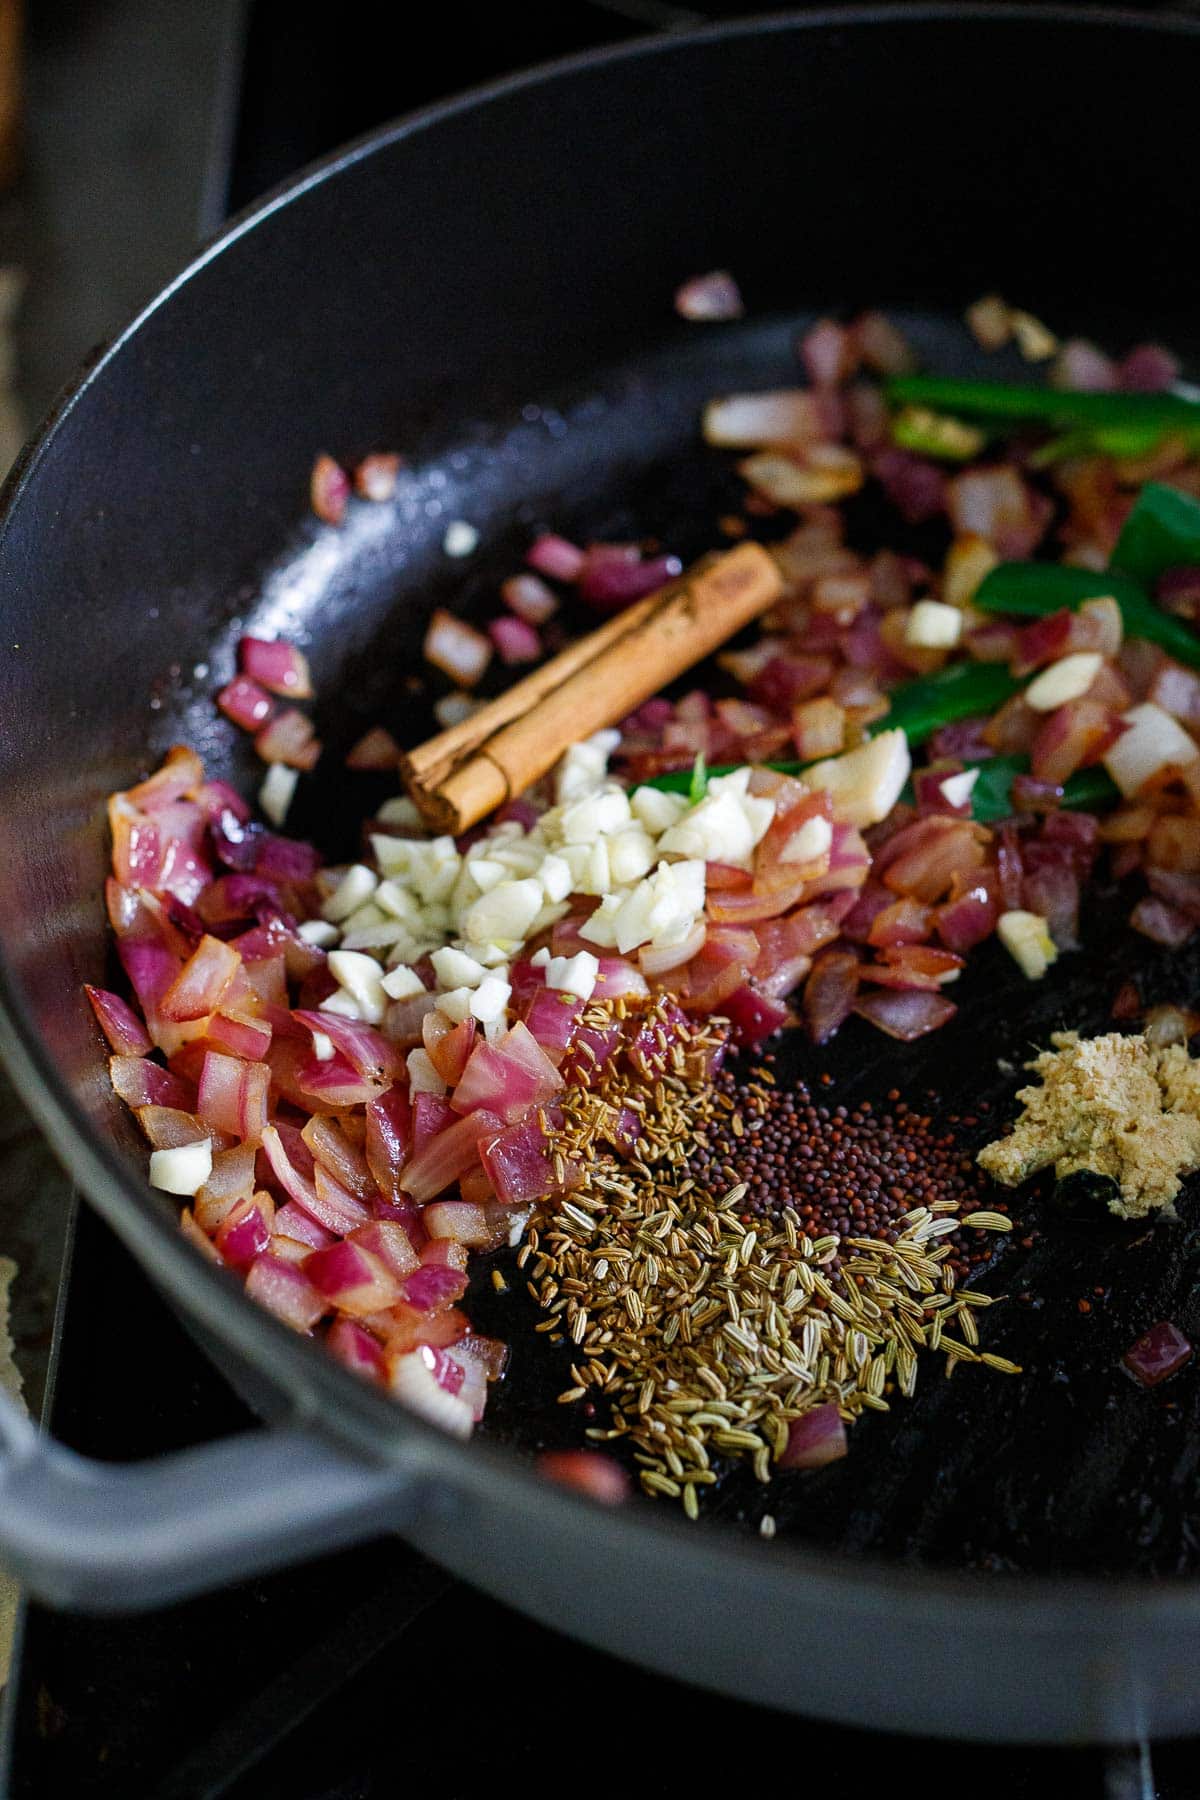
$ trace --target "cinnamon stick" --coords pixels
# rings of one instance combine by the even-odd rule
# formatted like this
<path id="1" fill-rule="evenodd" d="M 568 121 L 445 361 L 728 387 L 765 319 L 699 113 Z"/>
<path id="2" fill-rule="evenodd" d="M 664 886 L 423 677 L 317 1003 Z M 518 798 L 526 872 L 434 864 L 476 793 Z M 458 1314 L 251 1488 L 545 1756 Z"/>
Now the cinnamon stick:
<path id="1" fill-rule="evenodd" d="M 769 550 L 749 541 L 702 563 L 575 644 L 468 719 L 404 756 L 401 770 L 413 800 L 433 829 L 457 835 L 530 786 L 554 765 L 570 745 L 619 720 L 777 601 L 784 591 L 784 580 Z"/>

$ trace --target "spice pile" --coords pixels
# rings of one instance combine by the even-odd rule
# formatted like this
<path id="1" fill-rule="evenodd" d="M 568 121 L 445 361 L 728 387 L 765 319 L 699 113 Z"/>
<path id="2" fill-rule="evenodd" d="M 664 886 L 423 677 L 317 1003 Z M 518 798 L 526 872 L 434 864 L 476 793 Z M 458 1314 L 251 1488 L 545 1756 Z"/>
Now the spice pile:
<path id="1" fill-rule="evenodd" d="M 594 1442 L 631 1441 L 645 1493 L 680 1499 L 690 1517 L 698 1517 L 699 1489 L 718 1480 L 713 1458 L 742 1457 L 766 1483 L 772 1468 L 815 1467 L 845 1453 L 844 1426 L 866 1410 L 887 1411 L 891 1394 L 913 1394 L 921 1349 L 942 1350 L 949 1374 L 961 1360 L 1016 1374 L 1018 1365 L 980 1349 L 975 1312 L 993 1301 L 979 1291 L 960 1291 L 948 1237 L 960 1230 L 956 1195 L 895 1212 L 890 1242 L 859 1234 L 808 1236 L 793 1205 L 785 1205 L 769 1231 L 750 1221 L 745 1182 L 710 1189 L 691 1172 L 690 1160 L 733 1114 L 730 1092 L 700 1076 L 713 1042 L 707 1033 L 689 1041 L 672 1020 L 673 1035 L 652 1079 L 605 1063 L 589 1085 L 566 1089 L 553 1148 L 582 1172 L 569 1198 L 536 1214 L 517 1260 L 529 1270 L 529 1291 L 550 1315 L 538 1330 L 566 1337 L 579 1349 L 562 1405 L 602 1394 L 611 1404 L 611 1424 L 587 1430 Z M 662 1001 L 647 1014 L 645 1038 L 666 1049 L 668 1016 Z M 979 1209 L 970 1221 L 980 1231 L 1008 1231 L 1007 1217 Z M 607 1008 L 595 1007 L 590 1022 L 596 1030 L 611 1024 Z"/>
<path id="2" fill-rule="evenodd" d="M 716 1077 L 717 1101 L 712 1120 L 689 1157 L 689 1172 L 711 1192 L 744 1182 L 746 1223 L 761 1218 L 779 1221 L 786 1207 L 795 1210 L 801 1230 L 815 1237 L 831 1231 L 846 1239 L 854 1233 L 895 1244 L 912 1206 L 940 1207 L 966 1218 L 986 1205 L 985 1186 L 950 1134 L 890 1091 L 889 1110 L 878 1115 L 868 1100 L 853 1107 L 816 1105 L 802 1082 L 784 1090 L 776 1087 L 768 1066 L 746 1080 L 725 1069 Z M 949 1264 L 960 1278 L 991 1253 L 984 1241 L 968 1242 L 960 1235 L 949 1241 Z"/>
<path id="3" fill-rule="evenodd" d="M 1086 1170 L 1113 1184 L 1108 1210 L 1124 1218 L 1140 1218 L 1171 1203 L 1181 1188 L 1181 1176 L 1200 1168 L 1200 1067 L 1183 1044 L 1153 1045 L 1144 1035 L 1111 1033 L 1088 1039 L 1068 1030 L 1051 1034 L 1053 1047 L 1025 1065 L 1042 1078 L 1042 1085 L 1026 1087 L 1016 1094 L 1024 1109 L 1011 1132 L 979 1153 L 978 1163 L 1001 1183 L 1013 1187 L 1052 1164 L 1059 1180 Z"/>

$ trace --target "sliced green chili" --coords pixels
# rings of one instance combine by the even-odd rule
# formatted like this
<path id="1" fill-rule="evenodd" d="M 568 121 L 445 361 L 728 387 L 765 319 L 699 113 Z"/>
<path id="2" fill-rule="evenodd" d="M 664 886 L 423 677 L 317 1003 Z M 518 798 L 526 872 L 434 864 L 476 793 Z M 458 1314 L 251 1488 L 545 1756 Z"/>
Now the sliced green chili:
<path id="1" fill-rule="evenodd" d="M 1190 496 L 1160 483 L 1144 484 L 1127 519 L 1111 556 L 1111 564 L 1148 589 L 1170 568 L 1200 564 L 1200 503 Z"/>
<path id="2" fill-rule="evenodd" d="M 708 771 L 704 752 L 698 752 L 693 765 L 688 792 L 689 803 L 693 806 L 697 806 L 706 794 L 708 782 Z"/>
<path id="3" fill-rule="evenodd" d="M 1109 595 L 1118 601 L 1126 635 L 1155 643 L 1176 659 L 1194 668 L 1200 668 L 1200 637 L 1186 622 L 1160 608 L 1133 577 L 1115 569 L 1099 572 L 1046 563 L 1013 563 L 1000 565 L 986 576 L 971 601 L 981 611 L 1025 617 L 1041 617 L 1063 609 L 1075 610 L 1087 599 Z"/>
<path id="4" fill-rule="evenodd" d="M 979 771 L 972 792 L 972 817 L 981 822 L 989 824 L 1012 815 L 1011 788 L 1014 777 L 1029 772 L 1029 759 L 1023 756 L 995 757 L 973 766 Z M 1099 811 L 1111 806 L 1119 797 L 1119 791 L 1102 766 L 1097 766 L 1079 771 L 1064 784 L 1062 805 L 1069 810 Z"/>
<path id="5" fill-rule="evenodd" d="M 1178 432 L 1200 436 L 1200 402 L 1175 393 L 1143 394 L 1078 392 L 965 379 L 915 375 L 895 377 L 885 385 L 888 399 L 896 403 L 921 405 L 938 410 L 981 418 L 1079 427 L 1093 431 L 1130 429 L 1150 433 Z"/>

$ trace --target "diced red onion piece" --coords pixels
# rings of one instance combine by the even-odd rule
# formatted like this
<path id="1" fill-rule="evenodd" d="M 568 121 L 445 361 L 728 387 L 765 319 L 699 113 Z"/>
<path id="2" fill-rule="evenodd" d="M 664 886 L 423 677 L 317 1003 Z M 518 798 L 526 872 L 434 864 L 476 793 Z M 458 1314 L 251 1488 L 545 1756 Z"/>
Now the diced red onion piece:
<path id="1" fill-rule="evenodd" d="M 498 1200 L 511 1205 L 523 1205 L 542 1199 L 554 1191 L 555 1185 L 552 1168 L 546 1154 L 546 1141 L 534 1116 L 510 1126 L 481 1147 L 483 1168 L 490 1178 Z"/>
<path id="2" fill-rule="evenodd" d="M 534 993 L 525 1016 L 526 1027 L 555 1066 L 560 1064 L 568 1049 L 583 1014 L 585 1003 L 574 996 L 540 985 Z M 534 969 L 534 974 L 540 977 L 544 971 Z"/>
<path id="3" fill-rule="evenodd" d="M 738 319 L 744 316 L 744 302 L 734 277 L 726 270 L 716 270 L 686 280 L 676 291 L 674 301 L 675 312 L 683 319 L 694 322 L 717 322 Z"/>
<path id="4" fill-rule="evenodd" d="M 744 1046 L 759 1045 L 790 1021 L 792 1015 L 782 1002 L 746 983 L 738 987 L 722 1004 L 722 1012 L 730 1023 L 732 1037 L 737 1044 Z"/>
<path id="5" fill-rule="evenodd" d="M 848 1448 L 845 1426 L 835 1402 L 828 1402 L 811 1408 L 789 1424 L 787 1443 L 777 1465 L 782 1469 L 812 1469 L 821 1467 L 846 1456 Z"/>
<path id="6" fill-rule="evenodd" d="M 501 598 L 513 614 L 534 628 L 547 622 L 559 609 L 559 599 L 539 576 L 531 574 L 516 574 L 501 584 Z"/>
<path id="7" fill-rule="evenodd" d="M 853 1010 L 859 983 L 859 958 L 850 950 L 830 949 L 818 956 L 806 983 L 803 999 L 803 1014 L 813 1041 L 819 1044 L 829 1041 Z"/>
<path id="8" fill-rule="evenodd" d="M 296 1009 L 293 1017 L 308 1030 L 326 1034 L 359 1075 L 368 1080 L 391 1082 L 398 1078 L 404 1069 L 404 1059 L 397 1046 L 372 1026 L 334 1013 Z"/>
<path id="9" fill-rule="evenodd" d="M 344 470 L 327 454 L 321 453 L 314 461 L 310 479 L 310 502 L 314 513 L 324 521 L 335 526 L 341 524 L 344 518 L 351 490 L 350 479 Z"/>
<path id="10" fill-rule="evenodd" d="M 345 766 L 356 771 L 391 772 L 398 768 L 401 756 L 400 748 L 392 734 L 384 728 L 376 726 L 363 735 L 347 753 Z"/>
<path id="11" fill-rule="evenodd" d="M 1118 367 L 1118 385 L 1122 391 L 1133 393 L 1159 393 L 1168 389 L 1179 378 L 1181 366 L 1177 357 L 1163 346 L 1147 343 L 1135 347 L 1125 357 Z"/>
<path id="12" fill-rule="evenodd" d="M 418 1351 L 413 1351 L 397 1357 L 388 1355 L 385 1362 L 388 1385 L 393 1395 L 409 1408 L 427 1421 L 455 1436 L 465 1438 L 471 1435 L 473 1421 L 470 1407 L 458 1396 L 447 1391 L 439 1382 Z"/>
<path id="13" fill-rule="evenodd" d="M 245 635 L 239 642 L 239 663 L 243 674 L 270 692 L 292 700 L 312 699 L 313 691 L 310 669 L 306 658 L 300 650 L 284 639 L 267 640 Z"/>
<path id="14" fill-rule="evenodd" d="M 607 616 L 621 610 L 667 584 L 681 573 L 682 565 L 679 557 L 663 555 L 643 560 L 636 546 L 598 544 L 588 548 L 578 581 L 580 595 L 593 609 Z"/>
<path id="15" fill-rule="evenodd" d="M 1099 392 L 1112 391 L 1118 385 L 1118 370 L 1111 358 L 1089 342 L 1078 338 L 1066 340 L 1050 373 L 1051 384 L 1057 388 L 1082 392 Z"/>
<path id="16" fill-rule="evenodd" d="M 334 1234 L 321 1225 L 294 1201 L 288 1200 L 275 1214 L 275 1232 L 297 1242 L 303 1243 L 314 1249 L 325 1247 L 334 1240 Z"/>
<path id="17" fill-rule="evenodd" d="M 318 762 L 322 747 L 310 719 L 296 708 L 284 708 L 254 738 L 255 751 L 265 763 L 282 763 L 303 772 L 310 771 Z"/>
<path id="18" fill-rule="evenodd" d="M 249 1270 L 246 1281 L 246 1291 L 249 1296 L 298 1331 L 309 1332 L 328 1309 L 328 1303 L 315 1289 L 302 1269 L 268 1251 L 256 1257 Z"/>
<path id="19" fill-rule="evenodd" d="M 510 1124 L 519 1118 L 530 1108 L 547 1102 L 564 1084 L 558 1070 L 523 1022 L 517 1022 L 497 1044 L 478 1042 L 450 1102 L 460 1114 L 485 1109 Z"/>
<path id="20" fill-rule="evenodd" d="M 326 1339 L 327 1347 L 340 1363 L 354 1372 L 378 1379 L 382 1372 L 382 1350 L 377 1340 L 357 1322 L 341 1316 L 334 1322 Z"/>
<path id="21" fill-rule="evenodd" d="M 400 1292 L 400 1282 L 379 1259 L 357 1245 L 347 1240 L 310 1253 L 302 1265 L 305 1274 L 317 1291 L 353 1317 L 363 1317 L 384 1309 L 394 1303 Z"/>
<path id="22" fill-rule="evenodd" d="M 399 455 L 392 453 L 373 453 L 362 459 L 356 466 L 354 472 L 354 489 L 361 498 L 377 503 L 389 501 L 394 494 L 402 461 Z"/>
<path id="23" fill-rule="evenodd" d="M 492 646 L 488 637 L 442 608 L 438 608 L 431 617 L 424 641 L 423 652 L 425 659 L 446 674 L 461 687 L 469 688 L 475 686 L 484 673 L 491 658 Z"/>
<path id="24" fill-rule="evenodd" d="M 499 616 L 489 623 L 488 632 L 503 663 L 507 666 L 516 666 L 538 661 L 543 653 L 543 646 L 535 628 L 519 617 Z"/>
<path id="25" fill-rule="evenodd" d="M 1142 897 L 1130 914 L 1130 923 L 1135 930 L 1159 944 L 1172 949 L 1178 949 L 1189 940 L 1196 928 L 1194 920 L 1174 906 L 1156 896 Z"/>
<path id="26" fill-rule="evenodd" d="M 108 993 L 108 988 L 84 987 L 100 1028 L 117 1057 L 144 1057 L 153 1046 L 149 1032 L 127 1001 L 122 1001 L 121 995 Z"/>
<path id="27" fill-rule="evenodd" d="M 1131 1374 L 1145 1386 L 1153 1386 L 1170 1376 L 1189 1360 L 1193 1352 L 1193 1345 L 1174 1324 L 1168 1321 L 1160 1321 L 1133 1343 L 1123 1356 L 1122 1361 Z"/>
<path id="28" fill-rule="evenodd" d="M 481 1140 L 497 1135 L 502 1128 L 501 1121 L 494 1113 L 480 1109 L 471 1111 L 433 1137 L 417 1151 L 405 1167 L 399 1178 L 401 1188 L 417 1202 L 433 1200 L 478 1163 Z"/>
<path id="29" fill-rule="evenodd" d="M 425 1313 L 451 1304 L 465 1293 L 468 1283 L 465 1275 L 447 1266 L 429 1263 L 424 1265 L 404 1280 L 403 1290 L 406 1303 Z"/>
<path id="30" fill-rule="evenodd" d="M 354 1229 L 348 1240 L 375 1256 L 397 1279 L 403 1279 L 421 1267 L 421 1261 L 403 1225 L 397 1221 L 373 1220 Z"/>
<path id="31" fill-rule="evenodd" d="M 526 560 L 531 568 L 544 576 L 572 583 L 577 580 L 584 565 L 585 555 L 580 548 L 558 535 L 547 533 L 538 537 L 527 552 Z"/>
<path id="32" fill-rule="evenodd" d="M 412 1142 L 412 1115 L 408 1093 L 404 1087 L 394 1085 L 367 1105 L 364 1152 L 368 1166 L 381 1193 L 391 1202 L 399 1202 L 404 1198 L 399 1187 L 399 1176 L 410 1153 Z"/>
<path id="33" fill-rule="evenodd" d="M 158 1064 L 137 1056 L 113 1056 L 109 1062 L 109 1072 L 114 1092 L 132 1109 L 150 1105 L 170 1107 L 188 1111 L 196 1110 L 197 1095 L 193 1084 Z"/>
<path id="34" fill-rule="evenodd" d="M 901 1041 L 909 1042 L 943 1026 L 956 1012 L 956 1006 L 939 993 L 906 989 L 870 993 L 856 1000 L 854 1011 L 887 1034 Z"/>
<path id="35" fill-rule="evenodd" d="M 258 682 L 244 675 L 237 675 L 216 696 L 216 705 L 234 724 L 245 731 L 256 732 L 266 724 L 275 712 L 275 702 Z"/>

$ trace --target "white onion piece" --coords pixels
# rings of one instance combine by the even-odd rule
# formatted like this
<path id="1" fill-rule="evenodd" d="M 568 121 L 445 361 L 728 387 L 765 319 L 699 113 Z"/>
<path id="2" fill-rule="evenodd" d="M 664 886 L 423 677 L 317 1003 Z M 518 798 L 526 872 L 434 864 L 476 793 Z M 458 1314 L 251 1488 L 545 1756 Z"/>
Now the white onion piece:
<path id="1" fill-rule="evenodd" d="M 426 1420 L 451 1434 L 465 1439 L 471 1435 L 473 1422 L 470 1405 L 440 1385 L 422 1357 L 421 1351 L 417 1350 L 396 1358 L 389 1371 L 389 1387 L 395 1397 Z"/>
<path id="2" fill-rule="evenodd" d="M 648 977 L 655 977 L 666 973 L 691 960 L 703 947 L 707 933 L 706 921 L 698 919 L 686 937 L 677 945 L 658 947 L 649 944 L 638 951 L 638 958 L 642 973 Z"/>

